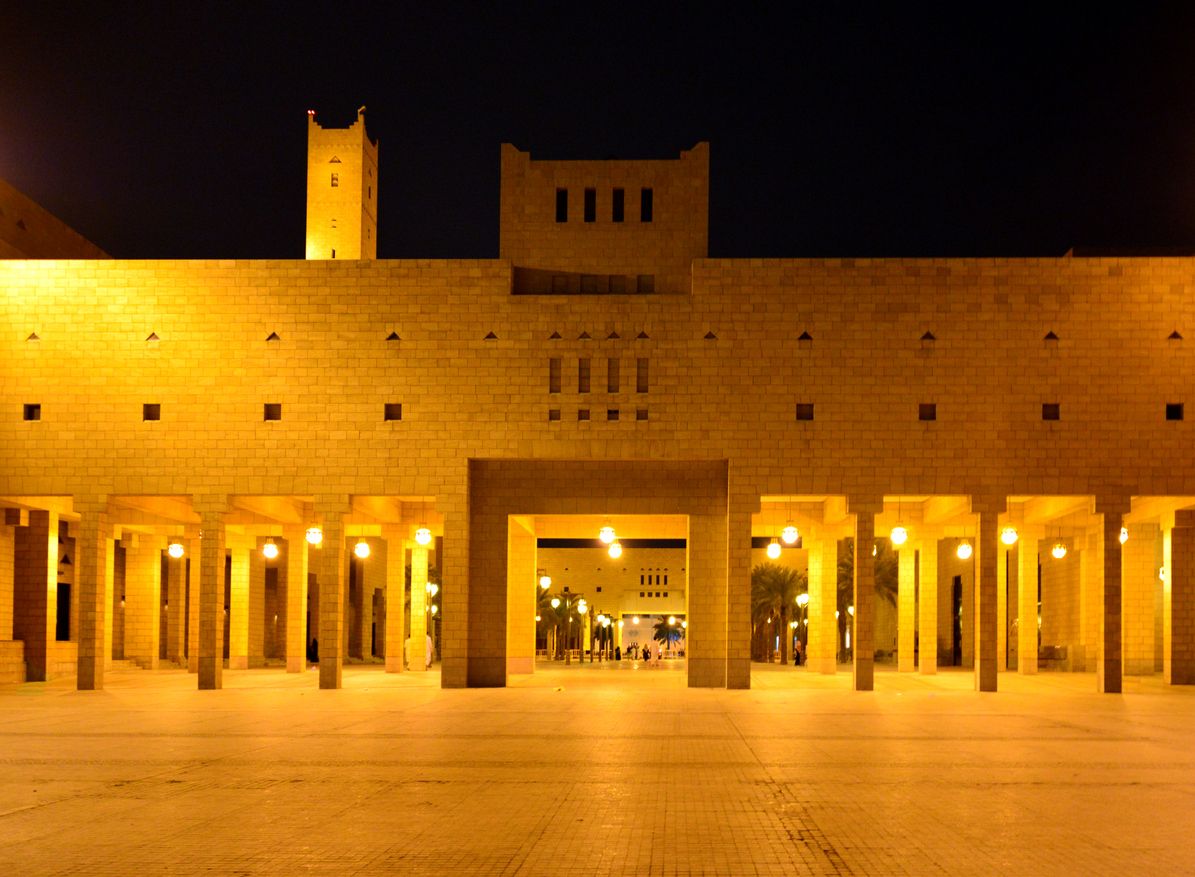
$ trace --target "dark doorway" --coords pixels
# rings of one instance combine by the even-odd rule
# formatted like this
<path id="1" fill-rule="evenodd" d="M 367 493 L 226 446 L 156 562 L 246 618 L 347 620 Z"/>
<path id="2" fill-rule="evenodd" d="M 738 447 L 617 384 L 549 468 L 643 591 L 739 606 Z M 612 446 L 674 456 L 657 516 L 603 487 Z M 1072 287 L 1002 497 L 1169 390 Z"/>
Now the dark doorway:
<path id="1" fill-rule="evenodd" d="M 962 579 L 961 575 L 954 575 L 952 581 L 952 641 L 951 666 L 961 666 L 962 662 Z"/>
<path id="2" fill-rule="evenodd" d="M 57 588 L 57 600 L 55 640 L 61 642 L 70 640 L 71 583 L 59 582 Z"/>
<path id="3" fill-rule="evenodd" d="M 230 618 L 232 559 L 229 553 L 225 558 L 223 609 L 223 657 L 226 661 L 230 656 Z"/>

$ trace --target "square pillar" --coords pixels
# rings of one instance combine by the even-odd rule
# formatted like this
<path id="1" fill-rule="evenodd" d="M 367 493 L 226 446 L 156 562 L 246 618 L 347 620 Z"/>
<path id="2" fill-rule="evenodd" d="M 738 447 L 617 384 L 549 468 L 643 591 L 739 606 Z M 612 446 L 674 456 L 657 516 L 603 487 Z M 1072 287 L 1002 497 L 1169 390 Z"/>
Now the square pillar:
<path id="1" fill-rule="evenodd" d="M 253 668 L 265 666 L 265 581 L 266 559 L 260 550 L 265 541 L 259 539 L 250 550 L 249 561 L 248 612 L 247 628 L 248 632 L 247 666 Z"/>
<path id="2" fill-rule="evenodd" d="M 725 585 L 727 581 L 726 553 L 727 539 L 727 519 L 725 515 L 689 515 L 688 521 L 687 555 L 688 587 L 687 670 L 689 687 L 718 688 L 726 686 L 727 650 L 727 595 Z M 701 582 L 701 587 L 694 587 L 694 582 Z"/>
<path id="3" fill-rule="evenodd" d="M 130 539 L 121 540 L 125 548 L 125 596 L 126 600 L 125 619 L 124 656 L 144 669 L 158 669 L 160 653 L 160 624 L 162 549 L 158 538 L 150 535 L 135 535 Z"/>
<path id="4" fill-rule="evenodd" d="M 938 625 L 938 600 L 939 594 L 938 571 L 938 554 L 939 546 L 937 538 L 925 538 L 920 544 L 918 555 L 918 576 L 920 592 L 919 611 L 919 633 L 918 666 L 919 672 L 928 675 L 937 673 Z"/>
<path id="5" fill-rule="evenodd" d="M 233 670 L 247 669 L 249 664 L 250 582 L 250 562 L 251 548 L 239 544 L 229 549 L 231 560 L 229 592 L 230 600 L 228 611 L 229 615 L 229 650 L 228 669 Z"/>
<path id="6" fill-rule="evenodd" d="M 974 661 L 976 691 L 996 692 L 998 683 L 997 630 L 998 623 L 997 600 L 997 563 L 1002 554 L 998 534 L 998 518 L 1005 510 L 1007 501 L 1002 497 L 972 498 L 972 512 L 978 516 L 977 536 L 975 548 L 975 582 L 973 608 L 975 620 Z"/>
<path id="7" fill-rule="evenodd" d="M 1195 684 L 1195 512 L 1182 510 L 1174 513 L 1173 526 L 1167 529 L 1164 538 L 1165 579 L 1163 593 L 1164 618 L 1163 661 L 1164 680 L 1168 684 Z"/>
<path id="8" fill-rule="evenodd" d="M 104 672 L 111 655 L 111 632 L 109 615 L 114 584 L 114 544 L 106 499 L 99 498 L 89 501 L 76 498 L 74 507 L 80 514 L 80 522 L 76 525 L 75 558 L 79 596 L 79 625 L 77 690 L 102 690 L 104 686 Z M 0 639 L 7 638 L 0 631 Z"/>
<path id="9" fill-rule="evenodd" d="M 852 497 L 848 500 L 850 512 L 855 515 L 854 572 L 854 608 L 852 648 L 853 658 L 853 688 L 857 691 L 869 691 L 874 689 L 875 567 L 872 551 L 875 540 L 875 517 L 882 509 L 882 500 Z"/>
<path id="10" fill-rule="evenodd" d="M 1017 545 L 1018 558 L 1017 591 L 1018 622 L 1017 643 L 1018 672 L 1027 675 L 1036 674 L 1038 665 L 1038 594 L 1039 572 L 1038 540 L 1037 534 L 1023 527 Z"/>
<path id="11" fill-rule="evenodd" d="M 201 562 L 202 548 L 201 540 L 192 535 L 185 540 L 187 562 L 188 618 L 187 668 L 189 673 L 198 673 L 199 667 Z"/>
<path id="12" fill-rule="evenodd" d="M 467 484 L 468 476 L 461 472 L 459 492 L 437 495 L 436 508 L 443 516 L 443 537 L 438 547 L 438 563 L 441 573 L 441 674 L 441 686 L 447 688 L 465 687 L 468 682 L 468 653 L 471 625 L 469 611 L 469 604 L 472 587 L 470 576 L 472 547 L 469 519 L 470 508 Z"/>
<path id="13" fill-rule="evenodd" d="M 187 559 L 185 554 L 178 559 L 167 556 L 167 580 L 166 584 L 167 594 L 167 660 L 184 667 L 186 660 L 185 653 L 186 649 L 185 634 L 188 606 L 186 601 L 187 581 Z"/>
<path id="14" fill-rule="evenodd" d="M 1118 497 L 1097 497 L 1095 512 L 1102 521 L 1102 611 L 1099 616 L 1099 639 L 1097 643 L 1096 666 L 1097 690 L 1102 693 L 1120 693 L 1122 688 L 1123 653 L 1122 646 L 1123 622 L 1122 563 L 1122 548 L 1119 538 L 1124 516 L 1131 508 L 1130 496 Z"/>
<path id="15" fill-rule="evenodd" d="M 225 576 L 225 517 L 227 510 L 226 497 L 204 497 L 196 499 L 195 505 L 201 516 L 199 598 L 198 686 L 200 690 L 216 690 L 222 688 L 223 654 L 223 635 Z"/>
<path id="16" fill-rule="evenodd" d="M 898 672 L 913 672 L 916 668 L 917 636 L 917 552 L 914 545 L 907 543 L 898 550 Z"/>
<path id="17" fill-rule="evenodd" d="M 345 541 L 343 519 L 349 505 L 347 497 L 317 500 L 316 511 L 322 522 L 323 539 L 314 559 L 320 598 L 319 673 L 319 688 L 324 689 L 339 689 L 342 685 L 343 650 L 345 628 L 344 607 L 346 586 L 345 575 Z"/>
<path id="18" fill-rule="evenodd" d="M 1157 584 L 1157 544 L 1159 537 L 1158 525 L 1152 523 L 1128 524 L 1129 539 L 1122 547 L 1122 637 L 1123 671 L 1124 675 L 1152 675 L 1155 671 L 1155 591 Z"/>
<path id="19" fill-rule="evenodd" d="M 297 673 L 306 670 L 307 635 L 308 574 L 309 554 L 304 528 L 296 527 L 285 530 L 285 543 L 283 547 L 286 570 L 280 572 L 280 581 L 285 580 L 286 596 L 286 660 L 288 673 Z"/>
<path id="20" fill-rule="evenodd" d="M 411 572 L 410 635 L 407 648 L 408 654 L 408 669 L 413 672 L 424 672 L 427 668 L 426 664 L 427 615 L 427 588 L 428 582 L 429 552 L 427 547 L 412 543 L 411 554 Z"/>
<path id="21" fill-rule="evenodd" d="M 506 662 L 508 674 L 529 674 L 534 672 L 537 593 L 539 589 L 536 573 L 537 543 L 535 535 L 523 521 L 511 515 L 508 519 L 508 550 L 507 577 Z M 599 596 L 595 594 L 591 612 L 598 612 L 602 608 L 597 604 Z"/>
<path id="22" fill-rule="evenodd" d="M 726 687 L 730 689 L 749 689 L 751 680 L 751 515 L 761 510 L 758 495 L 735 492 L 729 497 L 726 533 L 721 544 L 725 546 L 725 574 L 717 582 L 725 581 L 725 607 Z M 693 578 L 690 571 L 688 595 L 693 593 Z M 686 640 L 693 626 L 691 621 L 686 634 Z"/>
<path id="23" fill-rule="evenodd" d="M 808 544 L 808 586 L 809 590 L 807 658 L 806 665 L 810 671 L 825 674 L 835 674 L 837 665 L 838 633 L 835 615 L 837 604 L 837 562 L 838 544 L 832 533 L 812 534 Z"/>
<path id="24" fill-rule="evenodd" d="M 29 510 L 27 526 L 16 527 L 14 545 L 13 639 L 23 641 L 26 666 L 26 681 L 45 681 L 49 678 L 50 656 L 56 628 L 58 550 L 59 520 L 56 512 Z"/>
<path id="25" fill-rule="evenodd" d="M 386 544 L 385 612 L 386 616 L 385 639 L 385 672 L 398 674 L 404 670 L 404 651 L 406 638 L 405 599 L 406 584 L 404 530 L 397 527 L 387 526 L 381 531 Z"/>
<path id="26" fill-rule="evenodd" d="M 997 547 L 997 596 L 997 657 L 998 673 L 1007 670 L 1008 640 L 1007 634 L 1008 628 L 1009 551 L 1008 547 L 998 540 Z"/>

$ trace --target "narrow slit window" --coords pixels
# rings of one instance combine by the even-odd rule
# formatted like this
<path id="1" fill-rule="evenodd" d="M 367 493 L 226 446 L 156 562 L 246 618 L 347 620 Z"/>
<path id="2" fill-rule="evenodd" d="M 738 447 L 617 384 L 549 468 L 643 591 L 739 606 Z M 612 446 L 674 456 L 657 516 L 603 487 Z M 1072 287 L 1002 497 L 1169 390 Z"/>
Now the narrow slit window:
<path id="1" fill-rule="evenodd" d="M 620 384 L 620 360 L 616 357 L 609 357 L 607 363 L 607 392 L 613 394 L 619 393 Z"/>
<path id="2" fill-rule="evenodd" d="M 41 421 L 41 405 L 36 403 L 26 403 L 23 407 L 23 419 L 26 421 Z"/>
<path id="3" fill-rule="evenodd" d="M 578 360 L 578 393 L 589 393 L 591 386 L 590 361 L 588 358 L 582 358 Z"/>
<path id="4" fill-rule="evenodd" d="M 330 185 L 334 188 L 339 186 L 339 174 L 336 172 L 332 172 Z"/>
<path id="5" fill-rule="evenodd" d="M 563 188 L 557 188 L 555 198 L 555 220 L 558 224 L 567 222 L 568 216 L 568 190 Z"/>
<path id="6" fill-rule="evenodd" d="M 384 421 L 402 421 L 402 403 L 384 403 Z"/>
<path id="7" fill-rule="evenodd" d="M 1165 407 L 1166 421 L 1180 421 L 1184 420 L 1184 405 L 1181 403 L 1167 403 Z"/>
<path id="8" fill-rule="evenodd" d="M 280 421 L 282 418 L 282 407 L 281 403 L 265 403 L 263 407 L 263 421 Z"/>
<path id="9" fill-rule="evenodd" d="M 158 403 L 145 403 L 143 406 L 143 421 L 159 421 L 161 418 L 161 405 Z"/>
<path id="10" fill-rule="evenodd" d="M 654 205 L 654 200 L 653 189 L 645 187 L 641 189 L 641 200 L 640 221 L 644 223 L 649 223 L 653 221 Z"/>
<path id="11" fill-rule="evenodd" d="M 584 190 L 583 215 L 584 222 L 591 223 L 596 221 L 596 190 L 592 188 L 587 188 Z"/>
<path id="12" fill-rule="evenodd" d="M 636 393 L 644 394 L 649 391 L 649 362 L 647 358 L 638 358 L 636 361 Z"/>
<path id="13" fill-rule="evenodd" d="M 561 390 L 562 360 L 561 358 L 556 357 L 549 360 L 549 394 L 559 394 Z"/>
<path id="14" fill-rule="evenodd" d="M 625 206 L 625 191 L 621 188 L 614 188 L 612 195 L 612 221 L 616 223 L 622 223 L 624 220 Z"/>

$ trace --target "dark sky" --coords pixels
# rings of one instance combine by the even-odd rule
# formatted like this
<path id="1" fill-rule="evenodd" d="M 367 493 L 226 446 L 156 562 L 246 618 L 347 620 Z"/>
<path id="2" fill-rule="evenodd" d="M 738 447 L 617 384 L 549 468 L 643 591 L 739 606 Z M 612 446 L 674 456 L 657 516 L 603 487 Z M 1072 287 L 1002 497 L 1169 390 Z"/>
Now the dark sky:
<path id="1" fill-rule="evenodd" d="M 695 13 L 696 5 L 625 4 L 613 14 L 594 14 L 578 3 L 536 12 L 521 4 L 392 3 L 389 15 L 345 13 L 349 4 L 294 4 L 7 4 L 0 25 L 0 174 L 117 257 L 303 257 L 306 109 L 314 107 L 325 124 L 346 123 L 366 103 L 370 133 L 380 139 L 380 257 L 496 257 L 499 143 L 506 141 L 550 158 L 668 157 L 704 138 L 712 142 L 711 254 L 726 256 L 1058 255 L 1072 245 L 1131 248 L 1195 246 L 1195 11 L 1127 3 L 1117 15 L 1075 5 L 1075 12 L 953 9 L 859 11 L 856 4 L 793 5 L 768 18 L 735 10 Z"/>

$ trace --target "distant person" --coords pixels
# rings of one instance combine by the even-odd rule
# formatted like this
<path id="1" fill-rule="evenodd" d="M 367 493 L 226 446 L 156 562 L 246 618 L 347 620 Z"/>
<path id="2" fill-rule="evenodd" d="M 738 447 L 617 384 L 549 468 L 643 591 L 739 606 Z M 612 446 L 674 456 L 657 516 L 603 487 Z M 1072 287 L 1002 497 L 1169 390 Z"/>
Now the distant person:
<path id="1" fill-rule="evenodd" d="M 614 655 L 616 661 L 622 661 L 621 650 L 621 646 L 615 646 Z"/>
<path id="2" fill-rule="evenodd" d="M 425 650 L 426 654 L 425 669 L 430 669 L 433 663 L 434 651 L 432 636 L 429 634 L 425 636 L 426 642 Z"/>

